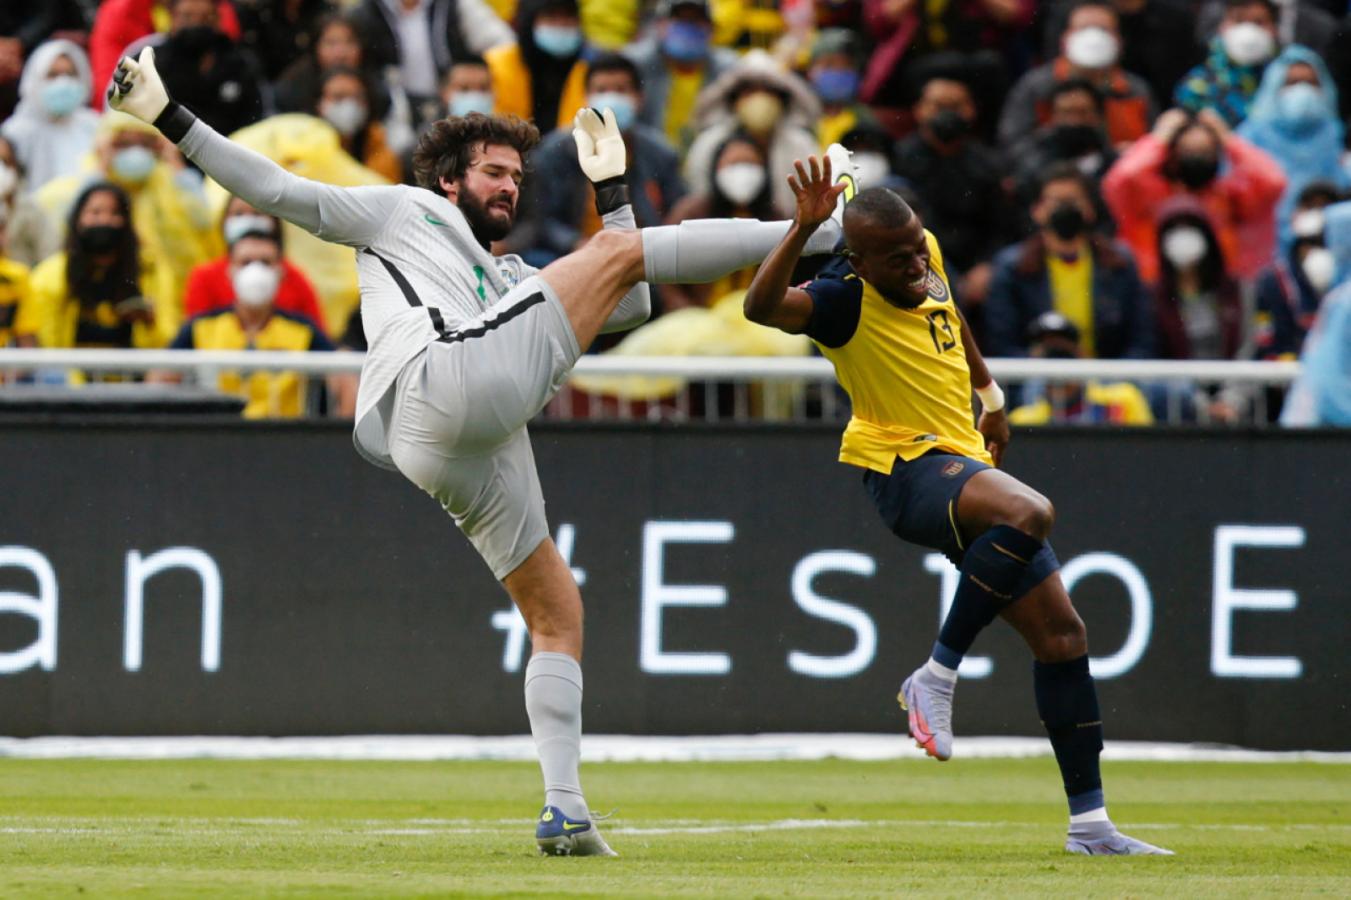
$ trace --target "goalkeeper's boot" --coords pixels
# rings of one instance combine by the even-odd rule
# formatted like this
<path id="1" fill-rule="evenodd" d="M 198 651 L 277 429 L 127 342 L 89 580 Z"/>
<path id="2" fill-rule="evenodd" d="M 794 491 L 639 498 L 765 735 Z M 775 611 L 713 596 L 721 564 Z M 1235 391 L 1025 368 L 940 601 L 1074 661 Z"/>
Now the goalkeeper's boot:
<path id="1" fill-rule="evenodd" d="M 843 216 L 845 205 L 854 198 L 863 187 L 859 179 L 858 172 L 851 159 L 852 153 L 837 143 L 833 143 L 827 149 L 825 155 L 831 162 L 833 184 L 837 184 L 843 181 L 846 185 L 845 190 L 840 195 L 831 217 L 843 232 Z"/>
<path id="2" fill-rule="evenodd" d="M 1102 855 L 1174 855 L 1172 851 L 1155 846 L 1123 834 L 1109 821 L 1104 820 L 1084 826 L 1072 826 L 1065 845 L 1066 852 L 1089 856 Z"/>
<path id="3" fill-rule="evenodd" d="M 556 856 L 617 856 L 599 833 L 592 819 L 572 819 L 555 806 L 544 806 L 537 823 L 536 840 L 541 854 Z"/>
<path id="4" fill-rule="evenodd" d="M 952 754 L 951 714 L 955 681 L 948 681 L 931 673 L 926 666 L 922 666 L 903 682 L 897 699 L 903 709 L 908 711 L 908 731 L 919 746 L 930 756 L 942 761 L 948 760 Z"/>

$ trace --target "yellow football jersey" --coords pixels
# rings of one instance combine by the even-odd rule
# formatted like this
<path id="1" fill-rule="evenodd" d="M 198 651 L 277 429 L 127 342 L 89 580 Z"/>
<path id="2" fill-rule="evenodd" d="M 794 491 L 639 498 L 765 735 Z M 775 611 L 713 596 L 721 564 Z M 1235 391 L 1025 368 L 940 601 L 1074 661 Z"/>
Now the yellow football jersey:
<path id="1" fill-rule="evenodd" d="M 896 456 L 908 461 L 936 449 L 993 464 L 982 435 L 975 429 L 970 374 L 961 337 L 962 326 L 945 273 L 937 240 L 925 231 L 931 257 L 927 300 L 911 310 L 894 306 L 855 272 L 843 256 L 832 261 L 805 289 L 813 297 L 814 309 L 807 333 L 833 365 L 840 383 L 851 398 L 853 413 L 842 439 L 839 461 L 890 475 Z"/>

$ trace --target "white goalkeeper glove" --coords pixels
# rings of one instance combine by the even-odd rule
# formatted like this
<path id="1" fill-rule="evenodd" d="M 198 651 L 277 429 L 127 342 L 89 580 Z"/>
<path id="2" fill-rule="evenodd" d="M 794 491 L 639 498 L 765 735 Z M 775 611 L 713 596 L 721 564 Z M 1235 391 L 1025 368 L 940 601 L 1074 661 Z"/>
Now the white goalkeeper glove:
<path id="1" fill-rule="evenodd" d="M 153 47 L 145 47 L 137 60 L 124 55 L 120 60 L 113 74 L 113 85 L 109 88 L 108 101 L 112 108 L 132 115 L 146 123 L 153 124 L 169 105 L 170 99 L 155 66 Z"/>
<path id="2" fill-rule="evenodd" d="M 592 108 L 581 108 L 574 119 L 573 137 L 577 146 L 579 163 L 584 173 L 594 184 L 617 178 L 622 178 L 626 171 L 627 151 L 614 112 L 607 107 L 600 115 Z"/>

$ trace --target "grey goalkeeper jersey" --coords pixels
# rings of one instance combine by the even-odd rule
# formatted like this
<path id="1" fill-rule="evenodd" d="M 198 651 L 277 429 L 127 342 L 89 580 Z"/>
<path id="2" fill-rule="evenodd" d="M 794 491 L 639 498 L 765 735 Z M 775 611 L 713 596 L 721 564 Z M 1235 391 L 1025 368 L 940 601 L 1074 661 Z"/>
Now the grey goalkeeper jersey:
<path id="1" fill-rule="evenodd" d="M 386 442 L 395 379 L 407 362 L 431 343 L 478 316 L 536 270 L 514 255 L 494 257 L 476 242 L 461 211 L 446 198 L 425 189 L 407 186 L 336 187 L 296 176 L 270 160 L 227 139 L 199 120 L 195 122 L 179 145 L 183 152 L 224 188 L 259 209 L 294 223 L 322 239 L 356 249 L 363 324 L 369 345 L 360 380 L 354 437 L 357 450 L 374 464 L 393 469 Z"/>

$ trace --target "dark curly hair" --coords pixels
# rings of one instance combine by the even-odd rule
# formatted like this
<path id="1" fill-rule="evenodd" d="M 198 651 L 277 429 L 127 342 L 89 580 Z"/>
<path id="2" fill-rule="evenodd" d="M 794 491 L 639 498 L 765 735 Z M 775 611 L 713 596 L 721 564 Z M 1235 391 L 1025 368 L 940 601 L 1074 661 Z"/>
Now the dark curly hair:
<path id="1" fill-rule="evenodd" d="M 535 125 L 515 115 L 486 115 L 475 112 L 462 117 L 449 117 L 435 122 L 421 137 L 413 154 L 413 170 L 417 185 L 441 194 L 440 179 L 455 182 L 466 173 L 473 155 L 481 146 L 498 145 L 512 147 L 520 153 L 523 162 L 530 151 L 539 143 L 541 135 Z"/>

